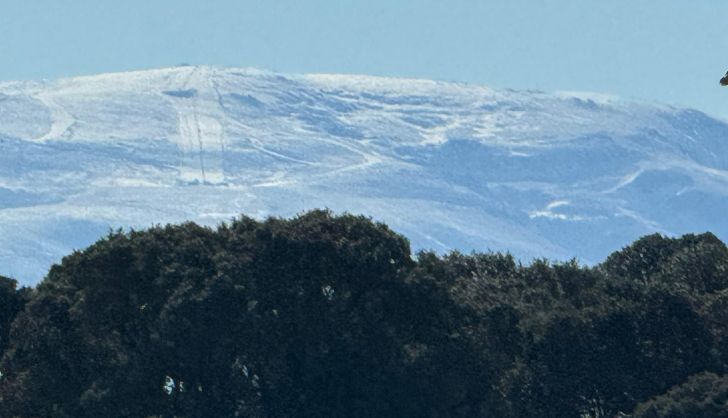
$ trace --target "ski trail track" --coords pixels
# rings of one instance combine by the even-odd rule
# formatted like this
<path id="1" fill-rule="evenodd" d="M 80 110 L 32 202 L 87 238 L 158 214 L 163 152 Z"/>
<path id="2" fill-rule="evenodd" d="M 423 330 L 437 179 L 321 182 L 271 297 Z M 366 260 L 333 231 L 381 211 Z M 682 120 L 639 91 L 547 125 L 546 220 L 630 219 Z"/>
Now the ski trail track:
<path id="1" fill-rule="evenodd" d="M 214 184 L 223 183 L 225 179 L 223 168 L 224 138 L 223 128 L 217 120 L 216 115 L 206 114 L 215 111 L 204 105 L 210 92 L 210 79 L 206 69 L 198 67 L 192 67 L 181 84 L 184 90 L 194 92 L 190 97 L 175 97 L 170 99 L 177 110 L 178 116 L 180 146 L 183 154 L 180 172 L 183 182 L 200 182 L 204 184 Z"/>

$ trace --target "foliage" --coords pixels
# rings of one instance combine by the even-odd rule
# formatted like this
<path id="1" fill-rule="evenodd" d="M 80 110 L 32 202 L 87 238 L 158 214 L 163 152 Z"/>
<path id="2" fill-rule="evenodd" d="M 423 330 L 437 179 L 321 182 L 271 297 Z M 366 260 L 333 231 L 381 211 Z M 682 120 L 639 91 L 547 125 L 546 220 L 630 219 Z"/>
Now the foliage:
<path id="1" fill-rule="evenodd" d="M 10 325 L 18 313 L 23 309 L 26 302 L 30 297 L 31 289 L 27 288 L 17 288 L 17 282 L 12 279 L 0 276 L 0 355 L 4 352 L 8 344 L 8 339 L 10 331 Z"/>
<path id="2" fill-rule="evenodd" d="M 725 306 L 728 302 L 728 249 L 712 234 L 667 238 L 657 235 L 645 237 L 593 267 L 537 260 L 524 266 L 507 254 L 411 253 L 406 239 L 367 218 L 313 211 L 288 220 L 273 218 L 260 222 L 244 217 L 214 229 L 188 224 L 109 234 L 87 249 L 65 257 L 35 289 L 17 289 L 13 280 L 0 278 L 1 417 L 195 417 L 204 416 L 289 417 L 616 417 L 636 411 L 639 417 L 678 416 L 689 405 L 703 405 L 715 417 L 725 413 L 722 377 L 728 355 Z"/>
<path id="3" fill-rule="evenodd" d="M 667 393 L 643 403 L 636 408 L 634 418 L 723 418 L 728 417 L 728 379 L 709 372 L 704 372 L 691 377 L 686 382 L 671 389 Z"/>

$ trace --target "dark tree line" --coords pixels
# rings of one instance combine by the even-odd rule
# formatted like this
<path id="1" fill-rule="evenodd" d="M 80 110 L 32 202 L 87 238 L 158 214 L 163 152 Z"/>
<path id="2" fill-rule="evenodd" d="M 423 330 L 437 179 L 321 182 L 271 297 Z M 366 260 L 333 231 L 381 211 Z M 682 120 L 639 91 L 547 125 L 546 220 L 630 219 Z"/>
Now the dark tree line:
<path id="1" fill-rule="evenodd" d="M 506 417 L 728 417 L 728 275 L 728 248 L 711 233 L 670 239 L 659 235 L 646 236 L 594 267 L 538 260 L 523 266 L 508 254 L 411 254 L 407 240 L 367 218 L 313 211 L 289 220 L 273 218 L 260 222 L 244 217 L 214 229 L 188 224 L 109 234 L 90 247 L 65 257 L 35 289 L 18 288 L 15 281 L 0 276 L 0 417 Z"/>

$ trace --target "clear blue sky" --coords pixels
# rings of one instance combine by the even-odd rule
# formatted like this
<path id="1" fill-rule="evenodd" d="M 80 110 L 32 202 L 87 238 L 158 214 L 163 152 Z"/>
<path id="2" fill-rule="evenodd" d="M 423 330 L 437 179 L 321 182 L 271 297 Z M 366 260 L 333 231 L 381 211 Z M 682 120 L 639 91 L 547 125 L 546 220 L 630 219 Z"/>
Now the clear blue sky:
<path id="1" fill-rule="evenodd" d="M 696 108 L 728 119 L 728 88 L 719 89 L 718 80 L 728 68 L 728 3 L 724 0 L 418 0 L 0 0 L 0 80 L 33 79 L 169 66 L 184 63 L 256 67 L 289 73 L 336 72 L 440 79 L 522 89 L 596 91 Z"/>

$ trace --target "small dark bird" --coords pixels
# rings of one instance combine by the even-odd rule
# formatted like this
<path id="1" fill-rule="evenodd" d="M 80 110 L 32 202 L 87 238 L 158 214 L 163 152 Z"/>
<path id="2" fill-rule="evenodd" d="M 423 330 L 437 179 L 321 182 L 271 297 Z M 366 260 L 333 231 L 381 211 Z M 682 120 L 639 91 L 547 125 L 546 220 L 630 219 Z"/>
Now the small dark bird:
<path id="1" fill-rule="evenodd" d="M 728 72 L 726 72 L 726 75 L 722 78 L 720 80 L 720 85 L 723 86 L 728 86 Z"/>

